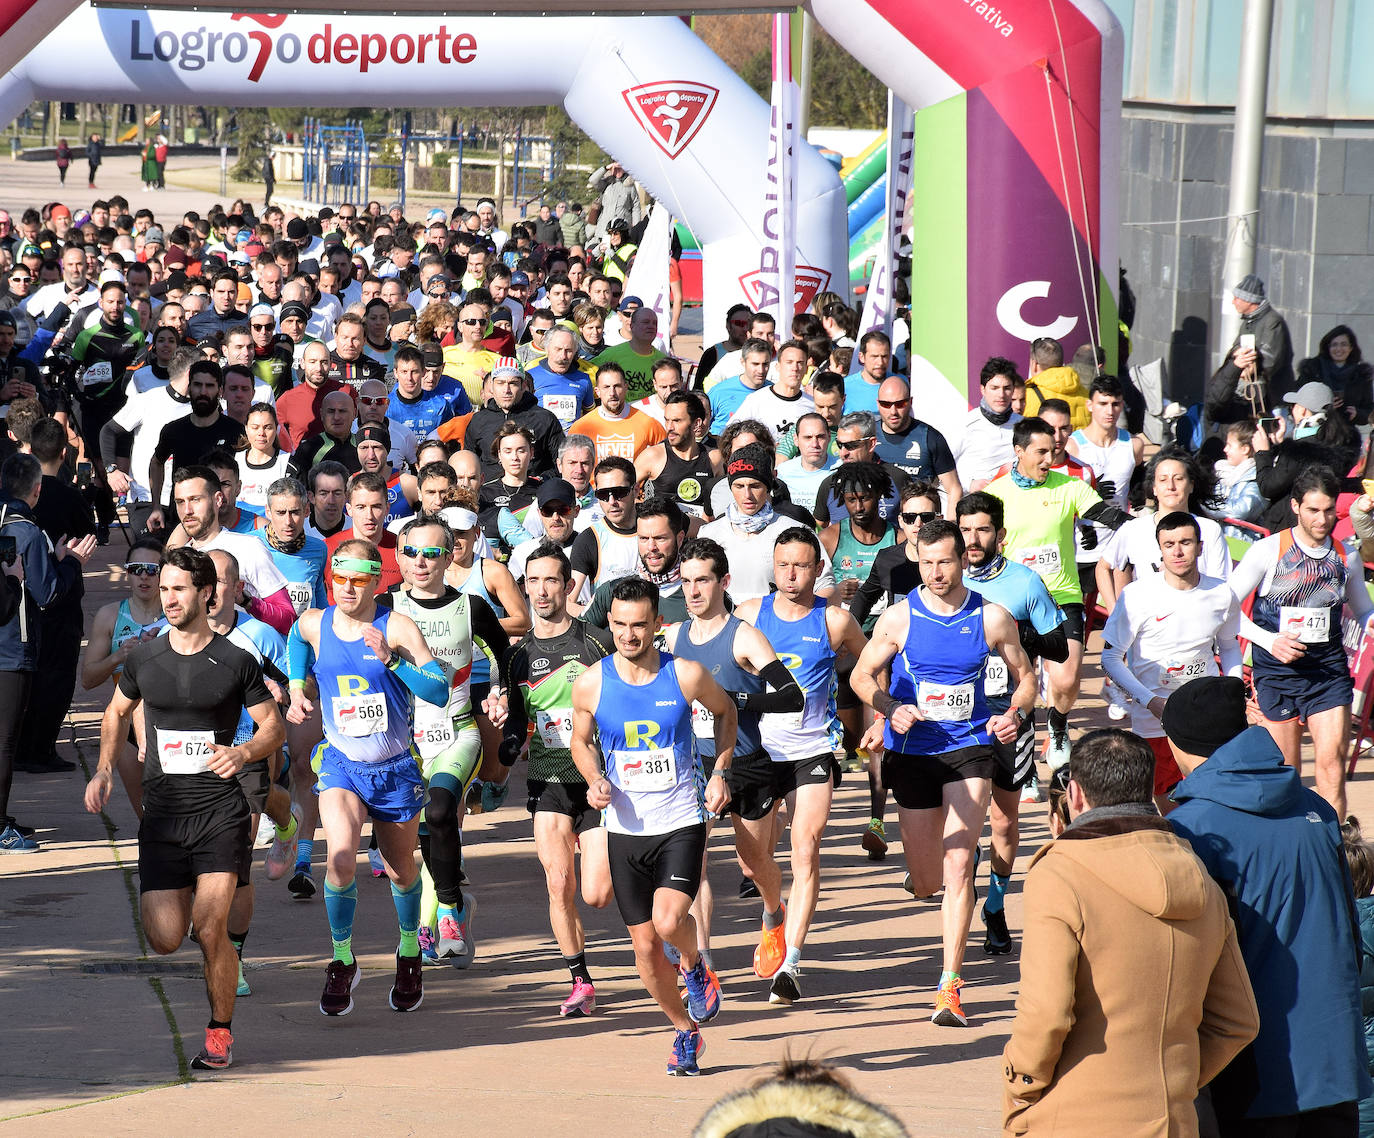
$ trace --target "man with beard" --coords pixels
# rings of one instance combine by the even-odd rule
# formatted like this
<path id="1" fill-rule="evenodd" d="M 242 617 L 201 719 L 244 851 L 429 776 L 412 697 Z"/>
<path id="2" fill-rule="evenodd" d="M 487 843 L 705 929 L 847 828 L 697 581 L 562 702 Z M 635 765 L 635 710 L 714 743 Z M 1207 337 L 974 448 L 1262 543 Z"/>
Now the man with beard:
<path id="1" fill-rule="evenodd" d="M 237 956 L 228 934 L 229 909 L 238 885 L 247 883 L 251 837 L 249 807 L 235 775 L 249 762 L 263 760 L 282 744 L 285 732 L 259 665 L 247 653 L 210 629 L 207 612 L 217 587 L 216 568 L 208 555 L 189 548 L 170 551 L 161 571 L 160 590 L 170 633 L 139 646 L 125 662 L 119 683 L 101 723 L 100 764 L 84 793 L 88 812 L 102 812 L 110 796 L 115 763 L 128 735 L 136 704 L 143 702 L 148 747 L 144 769 L 143 818 L 139 833 L 140 919 L 149 944 L 160 956 L 177 951 L 192 925 L 203 956 L 211 1012 L 203 1048 L 190 1064 L 197 1069 L 224 1069 L 232 1063 L 232 1020 L 237 978 Z M 246 707 L 257 729 L 244 744 L 232 745 L 240 713 Z"/>
<path id="2" fill-rule="evenodd" d="M 722 460 L 719 450 L 705 448 L 696 440 L 696 428 L 706 417 L 700 396 L 694 393 L 675 391 L 666 398 L 664 408 L 665 441 L 642 450 L 635 458 L 636 477 L 648 496 L 672 498 L 691 517 L 709 521 L 710 489 L 722 472 Z"/>
<path id="3" fill-rule="evenodd" d="M 657 607 L 661 627 L 688 619 L 688 612 L 681 585 L 680 549 L 686 535 L 687 519 L 676 503 L 668 499 L 649 499 L 638 508 L 636 522 L 639 567 L 634 574 L 658 586 L 659 599 Z M 588 623 L 603 629 L 608 627 L 609 611 L 615 581 L 606 581 L 594 591 L 591 603 L 582 615 Z"/>
<path id="4" fill-rule="evenodd" d="M 223 380 L 220 366 L 212 361 L 202 360 L 191 365 L 188 372 L 188 391 L 191 413 L 164 426 L 159 435 L 148 471 L 148 485 L 155 507 L 148 516 L 147 525 L 150 530 L 168 528 L 164 502 L 162 496 L 165 464 L 170 460 L 173 471 L 200 463 L 206 454 L 217 448 L 234 449 L 244 433 L 244 425 L 225 416 L 220 409 Z"/>

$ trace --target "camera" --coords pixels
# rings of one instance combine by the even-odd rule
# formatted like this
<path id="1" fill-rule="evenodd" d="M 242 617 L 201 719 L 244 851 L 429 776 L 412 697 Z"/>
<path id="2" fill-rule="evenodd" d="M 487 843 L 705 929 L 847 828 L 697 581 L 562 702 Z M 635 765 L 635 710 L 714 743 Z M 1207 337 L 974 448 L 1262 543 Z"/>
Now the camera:
<path id="1" fill-rule="evenodd" d="M 11 536 L 0 536 L 0 566 L 9 566 L 14 564 L 18 558 L 17 540 Z"/>

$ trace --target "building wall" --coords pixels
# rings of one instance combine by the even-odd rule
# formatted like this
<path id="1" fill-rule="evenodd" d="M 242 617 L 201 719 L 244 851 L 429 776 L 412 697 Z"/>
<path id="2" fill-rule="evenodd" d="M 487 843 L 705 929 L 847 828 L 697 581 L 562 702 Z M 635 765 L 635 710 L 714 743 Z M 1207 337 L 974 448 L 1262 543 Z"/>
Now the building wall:
<path id="1" fill-rule="evenodd" d="M 1237 283 L 1222 280 L 1227 228 L 1220 218 L 1227 210 L 1232 136 L 1232 115 L 1211 110 L 1135 105 L 1124 107 L 1122 146 L 1121 261 L 1138 302 L 1131 356 L 1136 364 L 1163 357 L 1168 367 L 1169 397 L 1194 402 L 1227 345 L 1215 343 L 1224 288 Z M 1348 123 L 1271 124 L 1265 139 L 1256 271 L 1266 282 L 1270 299 L 1288 321 L 1297 360 L 1313 353 L 1322 334 L 1335 323 L 1351 324 L 1369 358 L 1374 351 L 1374 126 Z"/>

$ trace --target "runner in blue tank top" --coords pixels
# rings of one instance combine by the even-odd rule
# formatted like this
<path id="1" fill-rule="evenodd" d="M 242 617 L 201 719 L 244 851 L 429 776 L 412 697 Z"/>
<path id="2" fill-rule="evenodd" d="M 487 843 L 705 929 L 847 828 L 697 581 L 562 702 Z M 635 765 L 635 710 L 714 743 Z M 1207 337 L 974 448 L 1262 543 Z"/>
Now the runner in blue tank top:
<path id="1" fill-rule="evenodd" d="M 858 658 L 866 642 L 852 615 L 814 595 L 823 563 L 821 542 L 809 527 L 794 526 L 779 533 L 771 554 L 776 593 L 742 603 L 737 614 L 762 632 L 803 692 L 801 711 L 775 710 L 761 718 L 761 730 L 767 762 L 744 767 L 732 779 L 732 795 L 737 787 L 742 818 L 759 817 L 749 829 L 760 838 L 755 877 L 763 904 L 760 942 L 754 954 L 754 972 L 761 979 L 770 980 L 769 1003 L 789 1005 L 800 997 L 801 953 L 819 898 L 819 851 L 840 773 L 834 752 L 840 741 L 836 709 L 837 665 L 842 657 Z M 782 878 L 773 853 L 778 833 L 774 821 L 778 803 L 788 803 L 792 881 L 787 906 L 782 903 Z"/>
<path id="2" fill-rule="evenodd" d="M 330 568 L 336 604 L 324 610 L 310 609 L 293 626 L 288 643 L 291 704 L 287 719 L 302 724 L 313 708 L 306 694 L 307 674 L 314 674 L 326 737 L 319 749 L 318 804 L 329 850 L 324 896 L 334 950 L 319 1007 L 324 1015 L 339 1016 L 353 1010 L 352 992 L 361 978 L 350 944 L 357 900 L 356 853 L 363 823 L 370 814 L 391 885 L 401 931 L 390 1005 L 396 1011 L 415 1011 L 423 998 L 418 934 L 422 885 L 414 858 L 424 787 L 413 748 L 411 696 L 439 706 L 447 704 L 450 686 L 413 621 L 401 613 L 379 611 L 374 597 L 382 569 L 379 551 L 368 541 L 350 538 L 336 549 Z"/>
<path id="3" fill-rule="evenodd" d="M 882 783 L 893 792 L 915 896 L 931 897 L 943 887 L 943 966 L 932 1021 L 941 1026 L 966 1026 L 959 993 L 961 968 L 974 905 L 974 856 L 986 813 L 995 760 L 989 739 L 1013 743 L 1036 698 L 1035 677 L 1019 639 L 1016 622 L 1002 606 L 986 602 L 964 585 L 965 543 L 957 525 L 940 519 L 923 524 L 916 537 L 922 586 L 882 614 L 852 676 L 856 693 L 878 713 L 883 733 Z M 984 674 L 989 656 L 996 653 L 1006 662 L 1014 689 L 1007 713 L 990 714 L 984 692 Z M 878 679 L 890 667 L 891 679 L 885 688 Z"/>
<path id="4" fill-rule="evenodd" d="M 998 549 L 1005 537 L 1003 504 L 1000 499 L 980 491 L 963 496 L 956 508 L 956 519 L 966 544 L 967 566 L 963 582 L 970 589 L 1007 610 L 1017 622 L 1021 643 L 1033 665 L 1036 657 L 1061 662 L 1069 655 L 1066 618 L 1036 571 L 1003 557 Z M 1033 780 L 1035 769 L 1035 723 L 1032 715 L 1026 717 L 1015 740 L 1008 745 L 994 738 L 991 745 L 998 761 L 992 774 L 990 861 L 990 886 L 982 913 L 986 930 L 985 955 L 1005 955 L 1014 948 L 1005 920 L 1004 899 L 1019 845 L 1019 810 L 1022 788 Z M 984 675 L 984 690 L 990 713 L 1005 713 L 1010 706 L 1011 690 L 1006 662 L 997 654 L 990 655 Z"/>
<path id="5" fill-rule="evenodd" d="M 654 647 L 659 622 L 657 585 L 631 576 L 614 584 L 608 617 L 616 653 L 592 664 L 573 684 L 572 760 L 588 784 L 587 803 L 594 809 L 607 809 L 608 853 L 616 902 L 632 939 L 638 972 L 647 990 L 677 1030 L 668 1066 L 669 1075 L 695 1075 L 705 1045 L 698 1026 L 719 1014 L 721 987 L 701 957 L 690 907 L 698 887 L 706 841 L 705 817 L 725 809 L 730 794 L 725 778 L 733 756 L 737 726 L 736 705 L 699 663 L 676 659 Z M 698 700 L 715 718 L 716 759 L 708 780 L 697 756 L 691 727 L 691 703 Z M 666 941 L 678 952 L 689 998 L 685 1009 L 678 996 L 674 974 L 663 950 Z"/>
<path id="6" fill-rule="evenodd" d="M 715 540 L 697 538 L 684 543 L 679 558 L 683 596 L 690 618 L 666 630 L 666 644 L 677 658 L 698 661 L 735 701 L 738 711 L 736 752 L 727 777 L 738 858 L 748 877 L 772 878 L 775 888 L 780 885 L 780 874 L 772 858 L 774 796 L 772 791 L 771 762 L 762 742 L 760 716 L 765 711 L 801 712 L 805 703 L 802 691 L 760 631 L 727 613 L 724 605 L 729 568 L 726 552 Z M 713 896 L 704 865 L 701 884 L 692 912 L 697 924 L 698 945 L 711 969 L 710 934 L 713 912 Z M 705 760 L 715 757 L 714 720 L 700 703 L 693 703 L 693 725 L 699 752 Z M 763 795 L 747 793 L 751 781 L 767 789 Z M 764 779 L 748 773 L 764 771 Z"/>

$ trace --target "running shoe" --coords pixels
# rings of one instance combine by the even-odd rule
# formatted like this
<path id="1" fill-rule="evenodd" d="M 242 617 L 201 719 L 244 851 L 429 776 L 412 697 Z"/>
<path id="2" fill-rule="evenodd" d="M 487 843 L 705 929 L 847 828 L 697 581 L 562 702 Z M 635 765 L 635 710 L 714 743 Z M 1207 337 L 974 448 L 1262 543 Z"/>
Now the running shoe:
<path id="1" fill-rule="evenodd" d="M 251 987 L 249 985 L 244 974 L 242 962 L 239 960 L 236 993 L 236 997 L 248 997 L 252 995 Z"/>
<path id="2" fill-rule="evenodd" d="M 870 861 L 884 861 L 888 847 L 885 837 L 885 829 L 883 821 L 877 818 L 872 818 L 862 837 L 861 845 L 868 855 Z"/>
<path id="3" fill-rule="evenodd" d="M 671 1076 L 695 1076 L 700 1074 L 699 1061 L 705 1050 L 705 1041 L 700 1031 L 694 1028 L 690 1030 L 676 1030 L 673 1050 L 667 1065 L 667 1074 Z"/>
<path id="4" fill-rule="evenodd" d="M 966 1027 L 968 1022 L 960 1001 L 959 990 L 963 985 L 962 979 L 947 982 L 938 987 L 934 1012 L 930 1021 L 936 1025 L 946 1027 Z"/>
<path id="5" fill-rule="evenodd" d="M 475 958 L 476 944 L 473 926 L 475 917 L 476 899 L 474 893 L 468 892 L 465 896 L 465 905 L 461 915 L 465 918 L 456 924 L 457 935 L 454 952 L 448 958 L 456 969 L 467 969 Z M 441 920 L 439 940 L 437 947 L 441 958 L 445 958 L 444 949 L 444 922 Z"/>
<path id="6" fill-rule="evenodd" d="M 905 875 L 903 881 L 903 889 L 914 897 L 915 893 L 911 873 L 908 871 Z"/>
<path id="7" fill-rule="evenodd" d="M 267 814 L 263 813 L 260 817 L 259 825 L 255 837 L 255 846 L 266 846 L 274 840 L 275 832 L 275 825 Z"/>
<path id="8" fill-rule="evenodd" d="M 299 841 L 299 807 L 294 805 L 291 812 L 297 823 L 296 835 L 288 839 L 281 838 L 274 823 L 272 827 L 272 842 L 265 859 L 265 867 L 267 879 L 273 881 L 279 880 L 294 864 Z"/>
<path id="9" fill-rule="evenodd" d="M 681 954 L 671 943 L 666 941 L 662 941 L 663 951 L 665 957 L 673 967 L 680 970 L 681 966 Z"/>
<path id="10" fill-rule="evenodd" d="M 1027 805 L 1034 804 L 1044 801 L 1044 796 L 1036 774 L 1032 773 L 1029 779 L 1021 789 L 1020 802 Z"/>
<path id="11" fill-rule="evenodd" d="M 721 990 L 718 979 L 714 973 L 705 966 L 705 961 L 699 958 L 698 963 L 694 968 L 682 970 L 688 998 L 688 1013 L 696 1024 L 700 1025 L 708 1022 L 719 1014 L 721 1003 Z"/>
<path id="12" fill-rule="evenodd" d="M 771 930 L 761 924 L 761 938 L 753 958 L 753 967 L 756 974 L 760 979 L 771 979 L 778 970 L 786 956 L 785 927 L 786 907 L 784 903 L 780 907 L 784 920 L 780 921 L 777 927 Z"/>
<path id="13" fill-rule="evenodd" d="M 756 883 L 751 879 L 747 877 L 742 877 L 738 889 L 738 896 L 741 898 L 758 898 L 760 894 Z"/>
<path id="14" fill-rule="evenodd" d="M 588 1016 L 592 1015 L 595 1009 L 595 990 L 593 985 L 579 978 L 574 982 L 571 993 L 567 999 L 561 1004 L 559 1012 L 560 1017 L 566 1017 L 572 1015 Z"/>
<path id="15" fill-rule="evenodd" d="M 780 969 L 773 978 L 770 988 L 769 1003 L 774 1004 L 790 1005 L 801 998 L 799 979 L 801 972 L 800 967 L 794 966 L 790 969 L 785 967 Z"/>
<path id="16" fill-rule="evenodd" d="M 292 898 L 299 901 L 307 901 L 314 897 L 316 891 L 316 887 L 308 867 L 297 866 L 296 871 L 288 883 L 288 891 Z"/>
<path id="17" fill-rule="evenodd" d="M 189 1063 L 193 1069 L 206 1070 L 220 1070 L 230 1067 L 232 1060 L 232 1036 L 229 1028 L 207 1028 L 205 1034 L 205 1044 L 197 1056 Z"/>
<path id="18" fill-rule="evenodd" d="M 983 950 L 986 955 L 1007 955 L 1013 951 L 1013 942 L 1006 922 L 1005 911 L 989 912 L 985 906 L 982 911 L 982 917 L 985 925 L 986 935 Z"/>
<path id="19" fill-rule="evenodd" d="M 361 972 L 356 962 L 348 965 L 334 959 L 328 966 L 324 990 L 319 1003 L 321 1014 L 333 1017 L 346 1015 L 353 1010 L 354 1004 L 352 993 L 361 980 Z"/>
<path id="20" fill-rule="evenodd" d="M 436 958 L 444 960 L 454 960 L 460 955 L 463 945 L 460 924 L 452 917 L 444 915 L 439 918 L 437 926 L 437 938 L 430 938 Z"/>
<path id="21" fill-rule="evenodd" d="M 31 854 L 39 852 L 40 846 L 33 838 L 22 835 L 12 824 L 0 831 L 0 853 L 21 854 Z"/>
<path id="22" fill-rule="evenodd" d="M 426 962 L 437 962 L 438 958 L 434 933 L 428 925 L 420 924 L 417 934 L 421 955 Z"/>
<path id="23" fill-rule="evenodd" d="M 1045 749 L 1045 757 L 1052 772 L 1067 766 L 1070 760 L 1071 748 L 1069 737 L 1067 732 L 1060 734 L 1052 730 L 1048 734 Z"/>
<path id="24" fill-rule="evenodd" d="M 397 953 L 395 979 L 389 995 L 389 1007 L 398 1012 L 407 1013 L 418 1009 L 423 1000 L 423 972 L 421 955 L 405 956 Z"/>
<path id="25" fill-rule="evenodd" d="M 374 879 L 384 877 L 386 873 L 385 863 L 379 849 L 370 848 L 367 852 L 369 862 Z"/>
<path id="26" fill-rule="evenodd" d="M 7 827 L 11 827 L 24 837 L 34 837 L 36 833 L 35 828 L 18 822 L 12 817 L 7 816 L 0 818 L 0 831 Z"/>

